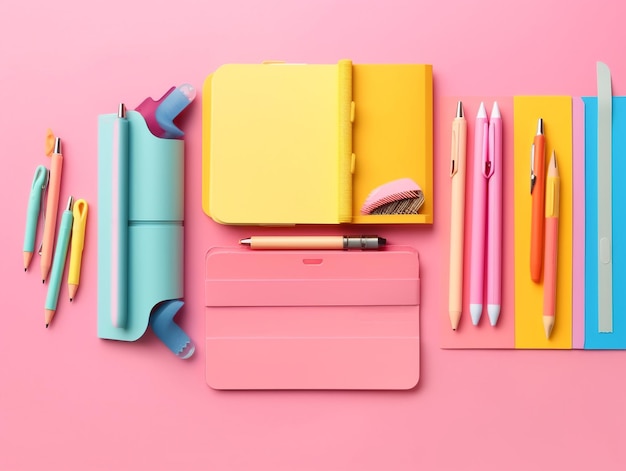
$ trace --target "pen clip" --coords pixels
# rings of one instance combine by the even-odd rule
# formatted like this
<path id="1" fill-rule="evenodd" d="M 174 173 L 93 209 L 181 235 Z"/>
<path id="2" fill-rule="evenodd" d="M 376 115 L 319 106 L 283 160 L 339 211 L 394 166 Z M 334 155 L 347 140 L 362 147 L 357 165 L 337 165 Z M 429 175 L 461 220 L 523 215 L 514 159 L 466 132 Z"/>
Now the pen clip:
<path id="1" fill-rule="evenodd" d="M 79 199 L 74 202 L 72 211 L 73 213 L 73 234 L 77 232 L 74 230 L 79 228 L 84 231 L 86 225 L 86 221 L 88 212 L 88 203 L 83 199 Z"/>
<path id="2" fill-rule="evenodd" d="M 44 203 L 47 195 L 50 173 L 47 168 L 43 167 L 45 170 L 45 181 L 42 183 L 40 197 L 41 199 L 40 204 L 40 208 L 43 208 L 40 214 L 42 221 L 42 225 L 45 225 L 47 204 L 46 206 Z M 41 256 L 42 254 L 43 240 L 39 245 L 37 253 Z"/>
<path id="3" fill-rule="evenodd" d="M 492 175 L 493 171 L 489 148 L 490 148 L 490 132 L 489 125 L 486 121 L 483 124 L 483 131 L 482 140 L 483 138 L 482 155 L 481 157 L 482 161 L 482 170 L 483 176 L 487 179 Z"/>
<path id="4" fill-rule="evenodd" d="M 451 154 L 450 173 L 451 179 L 458 171 L 458 161 L 459 145 L 457 133 L 456 129 L 453 129 L 452 134 L 452 146 L 453 146 Z"/>
<path id="5" fill-rule="evenodd" d="M 495 170 L 494 165 L 493 152 L 494 154 L 496 146 L 495 139 L 495 127 L 490 124 L 488 130 L 488 145 L 487 158 L 483 170 L 484 177 L 488 179 L 493 175 Z"/>
<path id="6" fill-rule="evenodd" d="M 32 190 L 39 190 L 39 189 L 43 190 L 46 188 L 49 181 L 49 173 L 47 168 L 43 165 L 39 165 L 36 169 L 31 187 Z"/>
<path id="7" fill-rule="evenodd" d="M 36 168 L 31 187 L 31 194 L 36 195 L 36 197 L 40 199 L 39 207 L 41 208 L 43 206 L 44 198 L 49 181 L 49 171 L 44 165 L 40 165 Z M 41 255 L 42 242 L 40 244 L 38 250 L 39 255 Z M 44 208 L 44 212 L 40 212 L 37 216 L 38 218 L 45 212 Z M 45 222 L 45 215 L 41 217 Z"/>
<path id="8" fill-rule="evenodd" d="M 531 147 L 530 179 L 530 193 L 532 194 L 536 182 L 535 165 L 535 144 L 533 143 Z"/>

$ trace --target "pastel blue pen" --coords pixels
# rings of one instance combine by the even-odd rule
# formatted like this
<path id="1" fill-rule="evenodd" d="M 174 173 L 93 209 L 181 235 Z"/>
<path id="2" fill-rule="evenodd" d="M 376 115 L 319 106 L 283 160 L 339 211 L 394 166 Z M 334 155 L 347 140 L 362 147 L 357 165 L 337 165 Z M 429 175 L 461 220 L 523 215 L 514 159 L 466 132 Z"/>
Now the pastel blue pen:
<path id="1" fill-rule="evenodd" d="M 112 206 L 113 214 L 111 219 L 112 223 L 111 232 L 112 249 L 111 258 L 111 323 L 117 328 L 125 328 L 127 324 L 128 312 L 127 302 L 128 298 L 128 230 L 129 208 L 129 122 L 127 118 L 125 105 L 120 103 L 117 117 L 113 125 L 112 170 Z"/>
<path id="2" fill-rule="evenodd" d="M 30 192 L 27 209 L 26 224 L 23 248 L 24 271 L 28 271 L 27 270 L 32 258 L 35 248 L 35 241 L 38 221 L 43 193 L 43 191 L 47 186 L 49 175 L 48 169 L 41 165 L 36 168 Z"/>
<path id="3" fill-rule="evenodd" d="M 62 215 L 50 273 L 50 281 L 45 303 L 45 324 L 47 329 L 55 314 L 57 306 L 59 292 L 63 275 L 69 245 L 73 219 L 72 207 L 74 199 L 70 196 L 65 210 Z"/>
<path id="4" fill-rule="evenodd" d="M 170 139 L 175 138 L 182 138 L 184 134 L 172 121 L 195 99 L 196 91 L 192 85 L 188 84 L 182 84 L 165 97 L 155 110 L 155 118 L 163 133 L 161 137 Z"/>

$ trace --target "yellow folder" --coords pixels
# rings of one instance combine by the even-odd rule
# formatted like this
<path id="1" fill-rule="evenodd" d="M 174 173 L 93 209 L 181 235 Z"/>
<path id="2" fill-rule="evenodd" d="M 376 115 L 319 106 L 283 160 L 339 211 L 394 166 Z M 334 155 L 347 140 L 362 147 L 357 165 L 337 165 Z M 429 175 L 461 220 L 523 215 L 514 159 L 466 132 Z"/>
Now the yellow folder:
<path id="1" fill-rule="evenodd" d="M 573 170 L 572 151 L 572 101 L 570 96 L 515 96 L 514 101 L 514 142 L 515 156 L 514 169 L 515 273 L 515 348 L 527 348 L 572 349 L 572 243 L 573 196 L 572 175 Z M 558 251 L 556 312 L 554 329 L 548 340 L 545 334 L 543 324 L 543 283 L 533 283 L 530 273 L 531 210 L 530 177 L 530 164 L 531 146 L 537 127 L 537 118 L 542 118 L 544 122 L 546 167 L 553 150 L 556 154 L 560 176 L 560 205 Z"/>
<path id="2" fill-rule="evenodd" d="M 203 173 L 202 198 L 204 212 L 222 224 L 271 225 L 361 223 L 431 223 L 433 203 L 432 174 L 432 67 L 428 65 L 355 65 L 346 59 L 336 64 L 230 64 L 222 66 L 205 81 L 203 92 Z M 425 202 L 417 215 L 360 215 L 360 209 L 368 194 L 378 186 L 399 178 L 412 178 L 424 192 Z"/>

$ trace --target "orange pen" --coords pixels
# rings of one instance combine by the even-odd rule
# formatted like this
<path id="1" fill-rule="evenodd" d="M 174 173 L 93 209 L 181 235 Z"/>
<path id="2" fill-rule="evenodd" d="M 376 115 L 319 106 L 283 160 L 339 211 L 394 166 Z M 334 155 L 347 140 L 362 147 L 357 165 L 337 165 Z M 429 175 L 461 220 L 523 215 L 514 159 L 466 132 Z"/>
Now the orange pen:
<path id="1" fill-rule="evenodd" d="M 558 244 L 559 205 L 560 185 L 560 180 L 557 166 L 555 153 L 553 151 L 549 166 L 546 190 L 546 200 L 545 217 L 546 221 L 545 236 L 545 265 L 544 288 L 544 297 L 543 320 L 546 337 L 550 338 L 554 326 L 556 306 L 557 276 Z"/>
<path id="2" fill-rule="evenodd" d="M 530 261 L 531 276 L 532 282 L 539 283 L 541 280 L 543 259 L 544 239 L 544 225 L 545 217 L 544 213 L 545 195 L 545 139 L 543 125 L 543 120 L 539 117 L 537 130 L 531 150 L 531 175 L 530 182 L 532 201 Z"/>
<path id="3" fill-rule="evenodd" d="M 41 266 L 42 282 L 45 282 L 51 267 L 57 216 L 60 190 L 61 175 L 63 159 L 61 151 L 61 139 L 56 137 L 53 151 L 51 155 L 51 165 L 45 216 L 45 220 L 41 253 Z"/>

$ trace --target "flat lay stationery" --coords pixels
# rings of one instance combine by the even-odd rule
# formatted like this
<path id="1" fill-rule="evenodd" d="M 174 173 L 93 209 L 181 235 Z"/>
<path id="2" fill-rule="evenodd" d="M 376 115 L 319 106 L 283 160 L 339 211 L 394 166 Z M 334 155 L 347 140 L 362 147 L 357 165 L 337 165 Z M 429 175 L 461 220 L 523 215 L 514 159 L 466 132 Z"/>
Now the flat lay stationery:
<path id="1" fill-rule="evenodd" d="M 31 262 L 35 248 L 35 243 L 37 228 L 40 212 L 41 204 L 48 181 L 49 174 L 46 167 L 41 165 L 36 168 L 30 192 L 27 210 L 23 250 L 24 270 L 27 270 Z"/>
<path id="2" fill-rule="evenodd" d="M 116 113 L 100 115 L 98 122 L 98 240 L 98 336 L 105 339 L 131 341 L 139 339 L 150 325 L 153 331 L 174 354 L 183 359 L 189 358 L 195 351 L 194 341 L 174 322 L 174 317 L 183 306 L 184 172 L 184 133 L 172 122 L 195 98 L 195 89 L 188 84 L 170 88 L 158 101 L 148 97 L 134 110 L 127 110 L 125 105 L 120 104 Z"/>
<path id="3" fill-rule="evenodd" d="M 73 301 L 77 293 L 79 286 L 83 252 L 85 241 L 85 235 L 88 210 L 88 203 L 83 199 L 77 199 L 73 205 L 73 219 L 71 245 L 68 278 L 68 288 L 69 300 Z"/>
<path id="4" fill-rule="evenodd" d="M 462 311 L 463 258 L 465 207 L 466 167 L 467 122 L 464 116 L 462 102 L 458 101 L 456 115 L 452 123 L 451 162 L 450 174 L 451 180 L 451 210 L 450 229 L 449 310 L 450 321 L 453 331 L 458 327 Z"/>
<path id="5" fill-rule="evenodd" d="M 615 242 L 623 237 L 621 218 L 616 218 L 615 204 L 620 206 L 622 189 L 617 176 L 624 170 L 612 155 L 621 155 L 624 145 L 619 130 L 624 116 L 623 97 L 611 97 L 611 78 L 606 64 L 599 63 L 597 68 L 598 80 L 598 97 L 542 96 L 513 96 L 512 127 L 502 133 L 513 137 L 514 143 L 512 165 L 507 169 L 507 140 L 503 141 L 504 171 L 503 200 L 502 323 L 511 315 L 514 325 L 498 325 L 491 329 L 465 329 L 463 319 L 472 311 L 462 312 L 457 332 L 450 331 L 448 319 L 441 318 L 442 348 L 584 349 L 626 349 L 626 331 L 620 315 L 623 297 L 613 284 L 622 278 L 622 245 Z M 485 114 L 480 107 L 475 130 L 481 155 Z M 531 169 L 531 198 L 528 197 L 528 180 L 524 181 L 529 164 Z M 461 100 L 469 107 L 473 100 L 461 97 L 450 97 L 448 104 Z M 530 159 L 521 159 L 532 140 Z M 530 273 L 523 260 L 532 260 Z M 542 218 L 535 217 L 536 209 L 541 208 Z M 470 212 L 470 225 L 474 224 L 475 214 Z M 537 253 L 541 255 L 540 265 L 534 261 Z M 513 191 L 508 190 L 507 180 L 512 182 Z M 513 222 L 505 216 L 512 212 Z M 469 271 L 467 258 L 463 269 Z M 550 156 L 547 163 L 543 158 L 544 154 Z M 609 203 L 600 202 L 609 197 Z M 498 103 L 507 103 L 499 98 Z"/>
<path id="6" fill-rule="evenodd" d="M 251 251 L 238 247 L 215 247 L 210 249 L 205 259 L 206 381 L 213 389 L 410 389 L 418 383 L 420 370 L 419 304 L 420 298 L 419 255 L 413 248 L 389 245 L 385 250 L 269 250 Z"/>
<path id="7" fill-rule="evenodd" d="M 407 223 L 428 224 L 432 222 L 433 201 L 432 180 L 432 66 L 416 64 L 353 64 L 347 59 L 334 64 L 225 64 L 208 77 L 203 88 L 203 210 L 212 218 L 221 224 L 272 225 L 362 223 Z M 372 208 L 395 201 L 395 211 L 372 212 Z M 397 185 L 392 191 L 388 187 L 393 181 Z"/>
<path id="8" fill-rule="evenodd" d="M 56 231 L 56 225 L 63 161 L 61 146 L 61 139 L 57 137 L 55 140 L 53 149 L 49 153 L 51 160 L 51 165 L 49 173 L 49 180 L 46 204 L 43 238 L 41 253 L 41 273 L 43 283 L 47 279 L 51 266 L 54 247 L 54 239 Z"/>
<path id="9" fill-rule="evenodd" d="M 64 271 L 69 244 L 73 220 L 72 208 L 73 204 L 73 199 L 70 195 L 66 208 L 63 212 L 59 229 L 57 242 L 51 269 L 51 276 L 46 299 L 44 316 L 46 329 L 48 328 L 56 312 L 58 299 L 62 276 Z"/>

